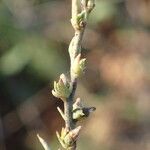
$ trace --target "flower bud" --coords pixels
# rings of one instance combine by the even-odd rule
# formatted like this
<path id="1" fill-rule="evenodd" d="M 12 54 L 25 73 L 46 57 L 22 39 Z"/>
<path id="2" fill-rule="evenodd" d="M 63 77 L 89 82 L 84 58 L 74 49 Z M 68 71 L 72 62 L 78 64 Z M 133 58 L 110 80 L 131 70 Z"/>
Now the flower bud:
<path id="1" fill-rule="evenodd" d="M 76 141 L 79 135 L 81 128 L 81 126 L 79 126 L 69 132 L 70 137 L 74 140 L 72 141 Z"/>
<path id="2" fill-rule="evenodd" d="M 82 8 L 86 8 L 88 0 L 81 0 L 81 5 L 84 7 Z"/>
<path id="3" fill-rule="evenodd" d="M 78 97 L 73 105 L 73 118 L 74 122 L 76 122 L 82 120 L 84 118 L 89 116 L 91 112 L 95 111 L 96 108 L 94 107 L 83 107 L 82 102 L 81 104 L 81 99 L 79 98 Z"/>
<path id="4" fill-rule="evenodd" d="M 69 82 L 68 82 L 66 77 L 63 73 L 62 75 L 61 73 L 60 78 L 58 82 L 54 81 L 54 90 L 53 88 L 52 93 L 55 97 L 60 98 L 63 100 L 69 97 L 71 91 Z"/>
<path id="5" fill-rule="evenodd" d="M 59 141 L 62 146 L 62 147 L 66 149 L 67 148 L 63 140 L 64 136 L 63 138 L 61 134 L 60 136 L 57 130 L 56 133 L 56 135 Z"/>
<path id="6" fill-rule="evenodd" d="M 78 54 L 74 60 L 72 67 L 72 70 L 71 70 L 73 74 L 75 77 L 79 77 L 80 75 L 84 73 L 86 66 L 85 68 L 86 64 L 86 59 L 85 58 L 81 59 L 80 60 L 81 54 Z"/>
<path id="7" fill-rule="evenodd" d="M 79 99 L 78 97 L 73 105 L 73 120 L 76 121 L 77 121 L 84 117 L 83 108 L 81 101 L 80 97 Z"/>
<path id="8" fill-rule="evenodd" d="M 77 98 L 73 105 L 73 110 L 80 108 L 83 108 L 81 101 L 81 99 L 79 98 Z"/>
<path id="9" fill-rule="evenodd" d="M 88 0 L 87 4 L 87 8 L 90 13 L 95 6 L 95 0 Z"/>
<path id="10" fill-rule="evenodd" d="M 79 135 L 80 129 L 81 131 L 81 126 L 79 126 L 74 129 L 70 131 L 66 131 L 68 130 L 66 128 L 62 128 L 61 133 L 61 134 L 60 136 L 58 132 L 56 132 L 57 137 L 63 148 L 68 149 L 71 147 L 72 147 L 73 143 L 77 140 L 77 138 Z"/>

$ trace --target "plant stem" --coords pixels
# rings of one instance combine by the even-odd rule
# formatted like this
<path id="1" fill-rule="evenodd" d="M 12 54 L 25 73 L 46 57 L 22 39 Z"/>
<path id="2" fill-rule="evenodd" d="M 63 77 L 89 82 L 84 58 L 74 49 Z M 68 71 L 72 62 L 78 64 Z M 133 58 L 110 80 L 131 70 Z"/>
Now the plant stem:
<path id="1" fill-rule="evenodd" d="M 70 43 L 68 48 L 70 57 L 70 82 L 64 74 L 61 74 L 59 79 L 58 82 L 54 81 L 54 89 L 52 90 L 52 94 L 56 97 L 61 99 L 64 103 L 64 113 L 58 106 L 57 109 L 58 111 L 62 117 L 65 121 L 65 129 L 63 126 L 60 135 L 57 131 L 56 134 L 58 139 L 63 148 L 67 150 L 76 150 L 77 144 L 76 144 L 79 133 L 81 129 L 81 126 L 76 127 L 76 122 L 83 118 L 84 117 L 88 117 L 90 112 L 94 111 L 96 109 L 93 107 L 83 107 L 80 98 L 77 98 L 74 102 L 74 98 L 77 86 L 77 80 L 84 72 L 86 65 L 85 66 L 86 58 L 81 58 L 81 46 L 84 33 L 87 22 L 88 16 L 94 7 L 95 5 L 95 0 L 80 0 L 80 5 L 81 3 L 80 10 L 78 4 L 79 6 L 78 0 L 72 0 L 72 14 L 71 23 L 75 33 Z M 86 110 L 85 114 L 84 110 Z"/>
<path id="2" fill-rule="evenodd" d="M 76 91 L 77 85 L 77 77 L 76 77 L 71 73 L 72 67 L 73 62 L 75 58 L 78 54 L 79 53 L 79 49 L 81 49 L 81 44 L 83 36 L 84 30 L 84 28 L 80 29 L 82 30 L 77 30 L 74 26 L 75 34 L 71 42 L 69 48 L 70 46 L 71 50 L 74 54 L 74 55 L 72 58 L 70 55 L 71 62 L 70 71 L 71 81 L 71 85 L 72 89 L 71 93 L 69 97 L 64 103 L 64 111 L 66 119 L 65 120 L 65 125 L 66 127 L 69 131 L 75 128 L 75 123 L 73 123 L 72 113 L 73 107 L 74 96 Z M 77 0 L 72 0 L 72 19 L 76 20 L 76 18 L 78 13 L 78 9 Z M 76 141 L 72 146 L 70 150 L 76 150 Z M 77 23 L 76 21 L 75 23 Z"/>
<path id="3" fill-rule="evenodd" d="M 72 129 L 73 129 L 72 115 L 72 109 L 73 101 L 72 100 L 68 98 L 64 103 L 64 107 L 65 121 L 65 125 L 67 130 L 70 131 Z"/>
<path id="4" fill-rule="evenodd" d="M 85 15 L 83 19 L 79 21 L 78 18 L 79 13 L 78 12 L 79 8 L 78 4 L 78 0 L 72 0 L 72 15 L 71 22 L 75 32 L 74 36 L 70 43 L 69 47 L 70 61 L 71 59 L 70 69 L 71 87 L 72 87 L 70 96 L 65 100 L 64 101 L 64 106 L 65 124 L 66 128 L 68 131 L 68 132 L 74 129 L 75 129 L 75 123 L 73 121 L 73 114 L 72 112 L 73 108 L 74 96 L 76 91 L 77 85 L 77 78 L 72 72 L 73 65 L 74 61 L 77 56 L 77 55 L 81 53 L 81 45 L 83 37 L 84 32 L 85 30 L 87 18 L 89 13 L 88 8 L 85 3 L 82 12 L 86 13 L 83 15 Z M 76 150 L 76 142 L 74 142 L 69 149 L 70 150 Z"/>
<path id="5" fill-rule="evenodd" d="M 72 18 L 74 18 L 75 19 L 78 13 L 78 0 L 72 0 Z"/>

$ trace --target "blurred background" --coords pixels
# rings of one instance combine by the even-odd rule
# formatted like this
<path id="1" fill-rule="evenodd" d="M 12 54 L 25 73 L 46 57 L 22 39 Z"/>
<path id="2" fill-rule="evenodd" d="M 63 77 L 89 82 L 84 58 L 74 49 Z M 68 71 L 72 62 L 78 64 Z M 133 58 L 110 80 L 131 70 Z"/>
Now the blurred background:
<path id="1" fill-rule="evenodd" d="M 86 106 L 96 106 L 97 110 L 87 119 L 82 121 L 83 128 L 78 145 L 78 149 L 85 150 L 91 149 L 96 150 L 150 150 L 150 53 L 150 0 L 97 0 L 96 7 L 90 16 L 89 23 L 84 36 L 83 45 L 83 55 L 88 61 L 86 75 L 80 79 L 77 91 L 76 96 L 81 96 Z M 54 98 L 51 93 L 53 85 L 53 81 L 57 79 L 62 72 L 69 76 L 69 64 L 68 45 L 74 33 L 70 23 L 71 0 L 0 0 L 0 150 L 44 150 L 36 137 L 37 132 L 47 141 L 53 150 L 59 149 L 59 144 L 56 138 L 55 131 L 60 130 L 64 123 L 56 109 L 57 105 L 63 108 L 62 102 Z"/>

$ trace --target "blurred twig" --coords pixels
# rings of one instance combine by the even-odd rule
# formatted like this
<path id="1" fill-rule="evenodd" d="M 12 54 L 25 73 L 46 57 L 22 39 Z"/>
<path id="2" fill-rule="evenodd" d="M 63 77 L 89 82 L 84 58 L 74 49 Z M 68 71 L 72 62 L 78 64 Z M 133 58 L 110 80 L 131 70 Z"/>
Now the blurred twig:
<path id="1" fill-rule="evenodd" d="M 40 134 L 37 134 L 37 136 L 40 142 L 45 150 L 51 150 L 47 143 L 46 142 L 43 138 L 38 135 Z"/>

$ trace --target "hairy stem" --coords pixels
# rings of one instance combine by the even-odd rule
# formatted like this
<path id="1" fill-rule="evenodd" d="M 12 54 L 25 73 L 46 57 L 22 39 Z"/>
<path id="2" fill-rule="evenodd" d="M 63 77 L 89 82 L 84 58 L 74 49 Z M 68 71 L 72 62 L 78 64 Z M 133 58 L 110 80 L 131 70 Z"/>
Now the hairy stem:
<path id="1" fill-rule="evenodd" d="M 87 2 L 91 0 L 89 0 L 83 2 L 85 3 L 81 2 L 83 6 L 82 7 L 82 12 L 80 13 L 78 13 L 79 8 L 78 4 L 78 0 L 72 0 L 72 15 L 71 22 L 75 32 L 74 36 L 70 43 L 69 48 L 70 59 L 71 61 L 70 68 L 70 72 L 71 84 L 70 82 L 71 88 L 71 92 L 69 96 L 65 101 L 64 99 L 64 108 L 65 122 L 65 126 L 68 131 L 68 132 L 74 129 L 75 129 L 75 122 L 73 122 L 73 112 L 72 114 L 74 98 L 77 86 L 77 76 L 72 72 L 73 68 L 73 64 L 75 59 L 78 55 L 79 53 L 81 56 L 81 47 L 83 36 L 85 29 L 87 21 L 87 20 L 89 13 L 92 9 L 89 12 L 88 9 L 92 7 L 87 6 Z M 69 150 L 76 150 L 76 140 L 69 148 Z M 92 0 L 91 1 L 91 2 L 95 2 Z"/>
<path id="2" fill-rule="evenodd" d="M 61 74 L 59 79 L 58 82 L 54 81 L 54 89 L 52 90 L 52 94 L 56 97 L 61 99 L 64 103 L 64 113 L 58 106 L 57 109 L 58 111 L 62 117 L 65 121 L 65 129 L 63 126 L 60 135 L 57 130 L 56 134 L 58 139 L 63 148 L 67 150 L 76 150 L 77 144 L 76 144 L 79 133 L 81 129 L 81 126 L 76 127 L 76 125 L 77 121 L 78 121 L 84 117 L 88 117 L 90 112 L 94 111 L 96 109 L 93 107 L 83 107 L 80 98 L 77 98 L 74 102 L 74 98 L 77 86 L 77 80 L 84 72 L 86 65 L 85 66 L 86 58 L 81 58 L 81 46 L 84 33 L 87 22 L 88 16 L 94 7 L 95 5 L 95 0 L 80 0 L 80 10 L 78 5 L 79 5 L 78 0 L 72 0 L 72 14 L 71 23 L 75 33 L 70 43 L 68 48 L 70 57 L 70 82 L 68 79 L 64 74 Z"/>
<path id="3" fill-rule="evenodd" d="M 74 56 L 71 56 L 70 54 L 71 64 L 70 68 L 71 84 L 72 90 L 70 95 L 66 102 L 64 102 L 64 110 L 66 119 L 65 120 L 66 128 L 69 130 L 71 130 L 75 128 L 75 124 L 73 122 L 72 114 L 73 106 L 74 96 L 76 91 L 77 85 L 77 77 L 75 77 L 72 73 L 72 68 L 73 62 L 75 58 L 78 54 L 79 53 L 80 53 L 82 39 L 83 37 L 84 29 L 85 27 L 81 29 L 80 30 L 76 29 L 77 28 L 73 26 L 75 31 L 75 34 L 71 42 L 69 47 L 70 47 L 71 50 L 74 54 Z M 78 7 L 77 0 L 72 0 L 72 19 L 73 19 L 75 24 L 77 24 L 76 20 L 78 13 Z M 70 150 L 76 150 L 76 142 L 74 142 Z"/>
<path id="4" fill-rule="evenodd" d="M 73 129 L 72 115 L 72 109 L 73 101 L 72 100 L 68 98 L 64 103 L 64 107 L 65 121 L 65 125 L 67 130 L 70 131 L 72 129 Z"/>

